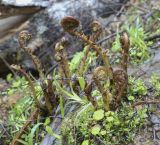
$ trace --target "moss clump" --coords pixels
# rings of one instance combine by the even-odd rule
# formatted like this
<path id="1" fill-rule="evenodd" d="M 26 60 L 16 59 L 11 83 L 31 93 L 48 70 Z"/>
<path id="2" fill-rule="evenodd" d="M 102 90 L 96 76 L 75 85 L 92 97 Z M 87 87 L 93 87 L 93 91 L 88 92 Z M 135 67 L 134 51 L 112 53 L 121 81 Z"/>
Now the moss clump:
<path id="1" fill-rule="evenodd" d="M 128 142 L 132 142 L 133 138 L 134 138 L 135 132 L 139 127 L 143 126 L 144 121 L 147 116 L 146 114 L 146 110 L 145 108 L 139 109 L 141 110 L 136 111 L 130 107 L 125 104 L 123 104 L 119 111 L 114 112 L 110 111 L 106 112 L 102 109 L 95 111 L 92 109 L 87 109 L 82 113 L 78 116 L 74 114 L 73 114 L 72 118 L 70 115 L 70 121 L 69 123 L 67 118 L 68 125 L 65 124 L 65 128 L 63 127 L 62 133 L 65 137 L 65 142 L 71 143 L 71 142 L 77 145 L 81 145 L 89 143 L 90 144 L 94 145 L 98 144 L 102 144 L 104 143 L 108 145 L 112 145 L 127 144 Z M 68 135 L 67 137 L 66 139 L 66 135 Z M 80 112 L 80 110 L 77 111 Z"/>

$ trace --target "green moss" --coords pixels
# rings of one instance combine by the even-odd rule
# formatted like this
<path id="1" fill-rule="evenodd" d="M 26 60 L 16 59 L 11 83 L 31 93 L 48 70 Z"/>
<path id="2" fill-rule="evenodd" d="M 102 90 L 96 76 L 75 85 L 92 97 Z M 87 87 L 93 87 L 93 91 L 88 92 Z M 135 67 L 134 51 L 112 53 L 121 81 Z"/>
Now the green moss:
<path id="1" fill-rule="evenodd" d="M 73 119 L 70 123 L 70 126 L 72 123 L 72 128 L 75 128 L 76 132 L 75 132 L 73 139 L 76 135 L 75 141 L 76 140 L 77 145 L 84 143 L 84 141 L 88 142 L 89 140 L 90 144 L 96 144 L 97 140 L 96 139 L 97 137 L 107 144 L 109 144 L 114 145 L 127 143 L 132 141 L 134 137 L 136 131 L 139 127 L 143 126 L 144 121 L 147 116 L 146 114 L 146 110 L 145 108 L 141 109 L 136 112 L 126 104 L 124 104 L 120 109 L 118 112 L 114 112 L 110 111 L 106 112 L 102 109 L 95 111 L 92 109 L 85 110 L 78 118 L 78 122 L 75 122 L 75 116 L 73 114 Z M 71 128 L 69 129 L 68 127 L 68 132 L 67 134 L 73 135 L 72 129 Z M 75 126 L 73 125 L 75 123 Z"/>

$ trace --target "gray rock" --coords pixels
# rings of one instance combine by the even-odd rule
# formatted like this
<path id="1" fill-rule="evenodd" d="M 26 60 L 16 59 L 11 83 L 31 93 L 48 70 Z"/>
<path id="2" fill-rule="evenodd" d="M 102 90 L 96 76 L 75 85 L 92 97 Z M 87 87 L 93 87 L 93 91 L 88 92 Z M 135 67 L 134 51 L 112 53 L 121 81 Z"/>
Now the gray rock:
<path id="1" fill-rule="evenodd" d="M 160 119 L 157 115 L 153 114 L 151 115 L 151 119 L 150 119 L 153 124 L 160 124 Z"/>
<path id="2" fill-rule="evenodd" d="M 45 7 L 49 6 L 49 1 L 47 0 L 2 0 L 2 2 L 1 3 L 6 5 L 21 6 L 40 6 Z"/>

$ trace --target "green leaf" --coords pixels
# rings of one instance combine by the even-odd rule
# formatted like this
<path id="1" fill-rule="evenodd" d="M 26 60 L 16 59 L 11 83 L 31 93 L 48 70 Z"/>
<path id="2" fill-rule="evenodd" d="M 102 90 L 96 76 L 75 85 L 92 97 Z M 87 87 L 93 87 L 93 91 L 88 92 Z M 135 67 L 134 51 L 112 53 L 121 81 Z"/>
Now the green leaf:
<path id="1" fill-rule="evenodd" d="M 115 119 L 111 116 L 109 116 L 109 118 L 108 116 L 106 120 L 109 122 L 111 122 Z"/>
<path id="2" fill-rule="evenodd" d="M 121 46 L 119 38 L 120 38 L 120 35 L 117 34 L 116 38 L 111 49 L 113 53 L 114 52 L 117 52 L 121 50 Z"/>
<path id="3" fill-rule="evenodd" d="M 93 119 L 97 121 L 102 120 L 104 117 L 104 110 L 100 109 L 96 111 L 95 111 L 93 115 Z"/>
<path id="4" fill-rule="evenodd" d="M 48 116 L 45 120 L 44 126 L 45 125 L 46 127 L 49 123 L 50 125 L 50 121 L 51 122 L 49 117 Z"/>
<path id="5" fill-rule="evenodd" d="M 31 130 L 31 132 L 28 137 L 29 139 L 29 145 L 33 145 L 33 140 L 34 134 L 39 126 L 43 124 L 44 123 L 39 123 L 35 125 Z"/>
<path id="6" fill-rule="evenodd" d="M 79 68 L 76 67 L 78 67 L 80 62 L 84 55 L 84 52 L 78 52 L 75 54 L 74 55 L 70 63 L 69 62 L 70 67 L 69 65 L 71 71 L 73 72 L 77 71 L 75 70 Z"/>
<path id="7" fill-rule="evenodd" d="M 128 100 L 131 101 L 133 101 L 135 99 L 134 96 L 128 96 Z"/>
<path id="8" fill-rule="evenodd" d="M 89 140 L 84 140 L 82 143 L 82 145 L 89 145 Z"/>
<path id="9" fill-rule="evenodd" d="M 106 133 L 106 130 L 103 130 L 99 133 L 102 135 L 106 135 L 107 131 Z"/>
<path id="10" fill-rule="evenodd" d="M 81 89 L 84 90 L 85 86 L 85 79 L 83 77 L 79 77 L 78 79 Z"/>
<path id="11" fill-rule="evenodd" d="M 70 99 L 76 101 L 76 102 L 84 104 L 86 102 L 80 98 L 73 90 L 73 88 L 71 88 L 71 93 L 68 92 L 60 86 L 58 82 L 56 80 L 54 81 L 56 86 L 59 91 L 68 97 L 68 99 Z"/>
<path id="12" fill-rule="evenodd" d="M 113 111 L 109 111 L 105 113 L 105 116 L 113 116 L 114 114 L 114 112 Z"/>
<path id="13" fill-rule="evenodd" d="M 48 134 L 58 139 L 61 139 L 61 137 L 53 132 L 52 128 L 50 126 L 46 126 L 46 130 Z"/>
<path id="14" fill-rule="evenodd" d="M 11 82 L 13 79 L 11 72 L 9 75 L 8 73 L 6 80 L 9 82 Z"/>
<path id="15" fill-rule="evenodd" d="M 61 95 L 60 97 L 60 109 L 62 117 L 63 119 L 64 117 L 64 112 L 63 99 Z"/>
<path id="16" fill-rule="evenodd" d="M 99 134 L 101 128 L 100 125 L 94 125 L 96 126 L 92 127 L 91 132 L 94 136 L 95 135 Z"/>

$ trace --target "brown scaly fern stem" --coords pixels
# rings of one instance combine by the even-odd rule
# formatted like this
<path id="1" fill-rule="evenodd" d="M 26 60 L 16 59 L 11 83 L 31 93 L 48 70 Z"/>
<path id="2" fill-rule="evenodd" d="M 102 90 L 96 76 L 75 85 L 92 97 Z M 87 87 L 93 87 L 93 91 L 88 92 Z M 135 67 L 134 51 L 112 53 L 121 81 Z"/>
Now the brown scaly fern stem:
<path id="1" fill-rule="evenodd" d="M 65 47 L 67 44 L 68 43 L 66 39 L 63 37 L 60 42 L 56 43 L 55 48 L 55 53 L 56 51 L 55 56 L 55 58 L 59 65 L 59 72 L 62 78 L 69 78 L 67 79 L 67 84 L 70 85 L 70 79 L 68 79 L 71 78 L 71 73 L 69 68 L 69 64 L 67 56 L 65 49 Z M 62 85 L 64 84 L 63 79 L 62 80 Z"/>
<path id="2" fill-rule="evenodd" d="M 97 78 L 99 78 L 98 74 L 101 72 L 105 73 L 105 74 L 109 80 L 113 78 L 113 73 L 112 68 L 110 64 L 109 59 L 106 53 L 106 52 L 103 51 L 102 48 L 94 43 L 93 40 L 97 38 L 93 37 L 92 38 L 92 39 L 88 37 L 82 32 L 79 32 L 75 30 L 79 27 L 80 23 L 79 21 L 71 16 L 67 16 L 69 17 L 65 17 L 61 20 L 61 24 L 64 30 L 72 35 L 76 36 L 83 40 L 83 41 L 89 45 L 89 47 L 93 48 L 93 49 L 100 57 L 103 61 L 104 63 L 104 67 L 101 66 L 101 67 L 96 68 L 93 74 L 93 79 L 97 87 L 101 93 L 103 98 L 104 106 L 104 107 L 106 111 L 110 110 L 110 94 L 108 90 L 104 90 L 102 85 L 99 79 Z M 93 26 L 97 29 L 99 29 L 100 28 L 98 23 L 93 24 Z M 98 33 L 97 36 L 99 35 Z M 95 26 L 96 24 L 96 28 Z M 88 99 L 90 99 L 89 97 Z"/>
<path id="3" fill-rule="evenodd" d="M 90 81 L 85 88 L 84 91 L 87 97 L 87 100 L 92 103 L 92 104 L 95 109 L 99 106 L 98 105 L 96 101 L 94 97 L 93 99 L 91 92 L 92 94 L 92 89 L 93 81 Z"/>
<path id="4" fill-rule="evenodd" d="M 91 24 L 92 35 L 90 39 L 94 42 L 98 41 L 98 40 L 102 33 L 103 29 L 101 25 L 98 21 L 93 21 Z"/>
<path id="5" fill-rule="evenodd" d="M 101 66 L 100 66 L 96 68 L 93 73 L 93 78 L 92 78 L 94 81 L 98 89 L 102 95 L 104 107 L 105 110 L 108 111 L 110 110 L 110 106 L 111 102 L 112 99 L 111 94 L 109 90 L 110 89 L 104 89 L 103 84 L 102 86 L 101 81 L 107 80 L 107 76 L 106 74 L 105 67 Z"/>
<path id="6" fill-rule="evenodd" d="M 92 35 L 90 37 L 91 41 L 95 42 L 96 41 L 97 41 L 101 34 L 103 29 L 102 28 L 101 24 L 97 21 L 93 21 L 91 24 Z M 83 75 L 85 72 L 85 68 L 87 59 L 89 54 L 90 46 L 91 45 L 88 45 L 85 47 L 86 49 L 84 53 L 84 56 L 79 66 L 79 71 L 78 72 L 79 76 L 83 76 Z"/>
<path id="7" fill-rule="evenodd" d="M 61 20 L 61 24 L 64 30 L 72 35 L 76 36 L 83 40 L 85 42 L 91 47 L 92 47 L 95 52 L 101 57 L 104 63 L 105 69 L 106 67 L 106 72 L 108 73 L 108 77 L 109 75 L 112 79 L 113 74 L 111 65 L 110 64 L 108 56 L 107 57 L 106 52 L 103 52 L 101 47 L 97 45 L 89 38 L 82 32 L 80 32 L 76 31 L 76 27 L 77 29 L 80 23 L 79 21 L 71 16 L 67 16 L 69 17 L 65 17 Z"/>
<path id="8" fill-rule="evenodd" d="M 121 65 L 122 63 L 122 67 L 127 74 L 127 69 L 128 59 L 129 53 L 130 43 L 127 33 L 123 33 L 120 38 L 121 48 L 122 46 L 122 56 L 123 54 Z"/>
<path id="9" fill-rule="evenodd" d="M 53 110 L 50 100 L 50 95 L 49 97 L 47 90 L 46 92 L 47 84 L 45 81 L 45 77 L 41 63 L 38 57 L 34 55 L 33 54 L 30 48 L 27 47 L 27 42 L 31 39 L 31 35 L 28 31 L 24 30 L 25 31 L 20 32 L 19 37 L 18 36 L 19 43 L 21 47 L 31 58 L 36 67 L 36 68 L 39 73 L 39 75 L 41 83 L 41 87 L 43 91 L 45 102 L 45 104 L 49 113 L 52 114 L 52 108 Z"/>
<path id="10" fill-rule="evenodd" d="M 39 72 L 40 79 L 43 80 L 44 79 L 44 75 L 42 66 L 40 61 L 37 56 L 33 55 L 33 54 L 30 48 L 27 47 L 27 43 L 31 38 L 31 34 L 26 30 L 22 31 L 19 33 L 19 35 L 18 40 L 21 48 L 32 58 L 32 60 L 34 63 L 38 72 Z"/>
<path id="11" fill-rule="evenodd" d="M 114 103 L 113 108 L 117 108 L 119 103 L 120 103 L 122 97 L 126 96 L 128 83 L 128 77 L 127 68 L 129 52 L 130 43 L 129 40 L 127 33 L 123 33 L 120 38 L 120 41 L 122 49 L 122 55 L 121 68 L 114 71 L 113 74 L 113 79 L 115 87 L 115 94 L 116 94 L 114 98 L 114 99 L 115 105 Z"/>
<path id="12" fill-rule="evenodd" d="M 72 35 L 79 37 L 81 39 L 89 45 L 100 57 L 103 61 L 104 64 L 103 71 L 106 72 L 106 76 L 107 75 L 111 85 L 110 87 L 112 87 L 112 94 L 114 94 L 114 98 L 112 98 L 113 104 L 111 108 L 115 110 L 120 102 L 122 97 L 126 95 L 127 90 L 128 78 L 127 71 L 127 67 L 129 48 L 129 39 L 126 33 L 123 33 L 120 38 L 121 45 L 122 49 L 122 57 L 121 68 L 117 70 L 113 71 L 112 67 L 111 67 L 109 59 L 106 53 L 106 52 L 103 51 L 101 47 L 97 45 L 88 37 L 82 32 L 77 31 L 78 26 L 79 28 L 80 23 L 79 21 L 71 16 L 67 16 L 69 17 L 64 17 L 61 22 L 61 24 L 64 30 Z M 97 86 L 102 94 L 104 94 L 101 96 L 106 96 L 109 94 L 109 90 L 108 92 L 104 92 L 99 86 L 103 87 L 96 78 L 97 77 L 93 77 Z M 103 100 L 105 104 L 107 104 L 106 110 L 110 109 L 110 101 L 108 104 L 107 101 L 105 101 L 109 99 L 105 99 L 108 97 L 103 97 Z M 99 69 L 95 70 L 98 71 L 99 71 Z M 96 25 L 98 25 L 97 22 Z"/>

